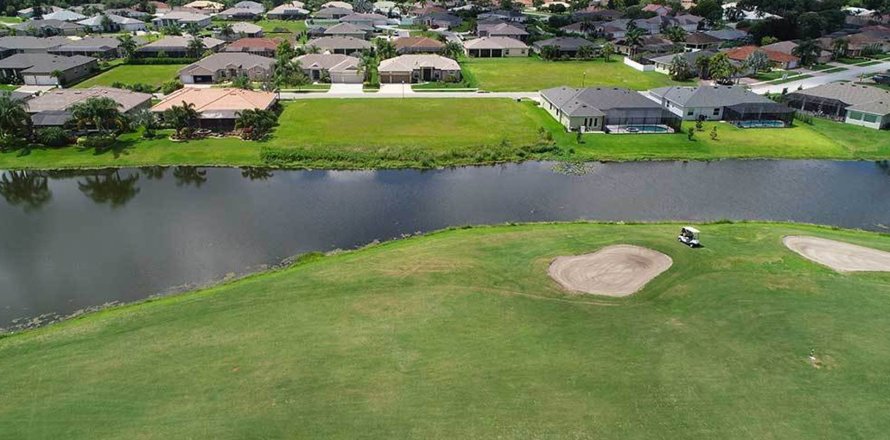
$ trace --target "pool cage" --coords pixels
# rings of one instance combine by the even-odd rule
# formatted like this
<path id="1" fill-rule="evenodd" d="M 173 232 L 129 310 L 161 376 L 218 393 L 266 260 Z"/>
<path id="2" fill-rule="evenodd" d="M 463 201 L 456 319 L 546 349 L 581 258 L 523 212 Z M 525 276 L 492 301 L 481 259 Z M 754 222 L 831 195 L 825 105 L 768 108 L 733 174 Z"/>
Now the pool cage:
<path id="1" fill-rule="evenodd" d="M 795 110 L 785 105 L 773 102 L 765 102 L 761 103 L 743 103 L 725 107 L 723 114 L 724 120 L 742 127 L 770 127 L 791 126 L 795 115 Z"/>
<path id="2" fill-rule="evenodd" d="M 814 96 L 801 93 L 792 93 L 785 96 L 784 103 L 789 107 L 814 115 L 840 121 L 844 119 L 846 114 L 846 108 L 850 105 L 837 99 Z"/>
<path id="3" fill-rule="evenodd" d="M 636 112 L 620 112 L 607 114 L 604 123 L 607 133 L 662 133 L 677 132 L 681 131 L 682 118 L 666 110 L 657 110 L 659 111 Z"/>

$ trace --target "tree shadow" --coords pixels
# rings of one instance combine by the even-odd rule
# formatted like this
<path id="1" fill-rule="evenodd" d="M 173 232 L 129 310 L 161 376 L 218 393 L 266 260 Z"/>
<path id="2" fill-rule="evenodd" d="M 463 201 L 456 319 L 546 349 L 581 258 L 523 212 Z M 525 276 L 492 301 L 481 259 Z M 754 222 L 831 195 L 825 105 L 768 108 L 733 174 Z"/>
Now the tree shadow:
<path id="1" fill-rule="evenodd" d="M 134 198 L 140 191 L 137 185 L 140 175 L 135 173 L 125 177 L 122 176 L 120 170 L 102 170 L 96 172 L 90 176 L 84 176 L 83 179 L 77 182 L 79 190 L 85 195 L 96 203 L 102 204 L 106 203 L 113 207 L 118 207 L 122 206 Z"/>
<path id="2" fill-rule="evenodd" d="M 13 206 L 22 206 L 25 211 L 28 212 L 41 208 L 52 199 L 52 194 L 49 188 L 48 183 L 49 178 L 46 174 L 32 171 L 8 171 L 0 175 L 0 195 L 5 199 L 7 203 Z"/>

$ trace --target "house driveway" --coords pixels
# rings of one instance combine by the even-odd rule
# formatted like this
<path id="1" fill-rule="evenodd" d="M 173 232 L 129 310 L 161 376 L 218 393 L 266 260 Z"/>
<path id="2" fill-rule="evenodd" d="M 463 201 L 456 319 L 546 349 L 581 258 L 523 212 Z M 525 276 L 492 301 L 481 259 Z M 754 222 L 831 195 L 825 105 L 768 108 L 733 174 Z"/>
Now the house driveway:
<path id="1" fill-rule="evenodd" d="M 412 88 L 410 84 L 381 84 L 378 94 L 383 95 L 396 95 L 398 96 L 411 94 L 415 93 Z"/>
<path id="2" fill-rule="evenodd" d="M 349 84 L 335 83 L 331 85 L 329 91 L 325 94 L 332 95 L 348 95 L 359 94 L 363 93 L 363 87 L 361 83 L 357 84 Z"/>

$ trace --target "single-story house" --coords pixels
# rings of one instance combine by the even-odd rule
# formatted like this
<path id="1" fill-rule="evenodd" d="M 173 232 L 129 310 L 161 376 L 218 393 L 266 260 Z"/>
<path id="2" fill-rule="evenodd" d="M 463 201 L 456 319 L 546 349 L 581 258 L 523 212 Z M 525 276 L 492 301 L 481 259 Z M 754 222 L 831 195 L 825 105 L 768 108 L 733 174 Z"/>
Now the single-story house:
<path id="1" fill-rule="evenodd" d="M 362 52 L 364 50 L 370 50 L 372 46 L 371 43 L 365 40 L 352 37 L 322 37 L 308 41 L 306 44 L 307 47 L 312 46 L 317 47 L 321 53 L 325 53 L 344 54 L 349 55 Z"/>
<path id="2" fill-rule="evenodd" d="M 730 49 L 725 52 L 729 59 L 738 62 L 745 62 L 752 53 L 759 50 L 764 52 L 769 59 L 771 65 L 787 70 L 797 68 L 799 64 L 799 58 L 785 53 L 766 49 L 752 45 L 748 45 Z"/>
<path id="3" fill-rule="evenodd" d="M 109 98 L 118 103 L 120 112 L 124 114 L 130 114 L 142 109 L 150 108 L 152 94 L 134 92 L 129 90 L 97 86 L 86 89 L 53 89 L 26 101 L 28 113 L 32 115 L 32 121 L 36 127 L 55 126 L 63 126 L 70 118 L 69 109 L 74 105 L 92 98 Z"/>
<path id="4" fill-rule="evenodd" d="M 648 58 L 648 59 L 654 66 L 656 71 L 668 75 L 670 74 L 670 68 L 673 63 L 675 57 L 682 57 L 692 69 L 694 72 L 696 69 L 696 61 L 702 57 L 709 57 L 715 55 L 717 51 L 707 50 L 700 50 L 698 51 L 664 55 L 656 57 Z"/>
<path id="5" fill-rule="evenodd" d="M 45 20 L 58 20 L 72 22 L 76 22 L 87 18 L 87 16 L 79 13 L 64 9 L 50 13 L 43 14 L 42 19 Z"/>
<path id="6" fill-rule="evenodd" d="M 96 56 L 103 59 L 109 59 L 121 57 L 120 48 L 120 42 L 117 38 L 109 37 L 90 37 L 77 40 L 72 40 L 56 48 L 49 50 L 49 53 L 68 56 L 75 55 L 92 56 Z M 142 39 L 134 39 L 138 44 L 142 42 Z"/>
<path id="7" fill-rule="evenodd" d="M 399 55 L 417 53 L 440 53 L 445 49 L 445 44 L 438 40 L 427 37 L 401 37 L 392 41 Z"/>
<path id="8" fill-rule="evenodd" d="M 34 7 L 28 7 L 17 11 L 17 16 L 22 19 L 25 20 L 32 18 L 34 15 Z M 43 13 L 46 14 L 57 12 L 64 10 L 64 8 L 57 6 L 43 6 L 42 9 Z"/>
<path id="9" fill-rule="evenodd" d="M 267 12 L 266 17 L 270 19 L 286 20 L 293 19 L 302 19 L 309 15 L 309 11 L 305 7 L 304 3 L 299 1 L 294 1 L 290 2 L 287 2 L 276 7 Z"/>
<path id="10" fill-rule="evenodd" d="M 389 20 L 387 17 L 380 14 L 372 13 L 355 13 L 339 18 L 340 23 L 348 23 L 357 26 L 368 28 L 372 28 L 375 26 L 382 26 L 388 24 Z"/>
<path id="11" fill-rule="evenodd" d="M 416 17 L 413 23 L 425 25 L 431 28 L 444 29 L 451 29 L 460 26 L 463 21 L 461 17 L 445 12 L 430 12 Z"/>
<path id="12" fill-rule="evenodd" d="M 320 81 L 327 77 L 331 83 L 347 83 L 358 84 L 364 81 L 364 73 L 360 68 L 360 59 L 351 56 L 339 54 L 306 54 L 296 58 L 300 65 L 301 70 L 313 81 Z"/>
<path id="13" fill-rule="evenodd" d="M 658 16 L 666 16 L 670 14 L 673 10 L 670 6 L 651 3 L 649 4 L 645 5 L 642 9 L 643 12 L 649 12 L 654 13 Z"/>
<path id="14" fill-rule="evenodd" d="M 624 16 L 624 12 L 613 9 L 608 9 L 596 4 L 574 12 L 572 14 L 572 18 L 577 21 L 585 21 L 596 22 L 609 21 L 619 19 Z"/>
<path id="15" fill-rule="evenodd" d="M 232 5 L 233 8 L 246 9 L 250 9 L 259 11 L 261 13 L 266 10 L 265 6 L 261 3 L 247 0 L 248 1 L 241 1 Z"/>
<path id="16" fill-rule="evenodd" d="M 78 55 L 72 56 L 63 56 L 47 54 L 15 54 L 0 61 L 0 77 L 7 78 L 6 82 L 13 82 L 7 80 L 13 78 L 23 81 L 26 85 L 66 85 L 87 77 L 98 71 L 98 63 L 96 58 Z"/>
<path id="17" fill-rule="evenodd" d="M 373 31 L 373 27 L 355 25 L 350 23 L 341 22 L 329 27 L 324 30 L 323 34 L 326 36 L 333 36 L 352 37 L 362 39 L 367 39 L 368 37 Z"/>
<path id="18" fill-rule="evenodd" d="M 235 39 L 247 37 L 253 38 L 262 37 L 264 34 L 263 28 L 253 23 L 243 22 L 237 22 L 230 25 Z M 213 33 L 215 38 L 225 40 L 222 35 L 221 30 L 217 30 Z"/>
<path id="19" fill-rule="evenodd" d="M 793 56 L 793 51 L 799 45 L 795 42 L 791 41 L 780 41 L 772 44 L 761 46 L 761 50 L 768 51 L 772 51 L 784 53 Z M 818 59 L 818 63 L 826 63 L 832 60 L 832 53 L 826 50 L 822 50 Z"/>
<path id="20" fill-rule="evenodd" d="M 0 37 L 0 59 L 19 53 L 47 53 L 51 50 L 66 44 L 72 41 L 65 37 L 52 37 L 42 38 L 31 36 L 8 36 L 4 37 Z"/>
<path id="21" fill-rule="evenodd" d="M 214 13 L 218 13 L 225 9 L 225 5 L 221 3 L 205 0 L 197 0 L 183 5 L 184 8 L 190 8 L 198 10 L 204 12 L 213 14 Z"/>
<path id="22" fill-rule="evenodd" d="M 541 91 L 544 109 L 570 131 L 600 131 L 620 133 L 639 132 L 669 132 L 680 128 L 681 120 L 678 116 L 637 92 L 621 88 L 607 87 L 573 88 L 562 86 Z"/>
<path id="23" fill-rule="evenodd" d="M 101 14 L 76 22 L 93 32 L 100 32 L 107 31 L 103 23 L 105 16 L 111 21 L 111 31 L 123 31 L 127 32 L 142 31 L 146 30 L 146 26 L 143 21 L 133 18 L 112 14 Z"/>
<path id="24" fill-rule="evenodd" d="M 334 7 L 330 7 L 328 8 L 323 8 L 317 11 L 312 15 L 314 19 L 325 20 L 338 20 L 342 18 L 353 14 L 353 11 L 350 7 L 350 9 Z"/>
<path id="25" fill-rule="evenodd" d="M 524 28 L 511 23 L 498 21 L 494 22 L 477 22 L 476 36 L 483 37 L 489 36 L 494 37 L 505 37 L 514 38 L 525 42 L 529 34 Z"/>
<path id="26" fill-rule="evenodd" d="M 588 40 L 578 37 L 555 37 L 549 39 L 537 41 L 532 46 L 536 52 L 540 53 L 544 47 L 551 46 L 557 48 L 561 56 L 575 57 L 581 47 L 590 47 L 596 50 L 602 47 Z"/>
<path id="27" fill-rule="evenodd" d="M 323 3 L 320 7 L 321 9 L 332 8 L 336 8 L 352 10 L 355 9 L 351 3 L 344 1 L 340 1 L 334 0 L 336 1 L 330 1 Z"/>
<path id="28" fill-rule="evenodd" d="M 18 32 L 39 36 L 54 35 L 75 35 L 85 29 L 79 24 L 58 20 L 43 20 L 33 20 L 25 22 L 12 26 Z"/>
<path id="29" fill-rule="evenodd" d="M 564 26 L 559 29 L 566 34 L 588 37 L 593 36 L 596 32 L 596 28 L 592 23 L 586 22 L 575 22 Z"/>
<path id="30" fill-rule="evenodd" d="M 871 86 L 846 82 L 837 82 L 822 85 L 808 89 L 794 91 L 786 95 L 784 101 L 788 106 L 807 112 L 843 121 L 849 124 L 878 129 L 885 129 L 890 128 L 890 91 Z"/>
<path id="31" fill-rule="evenodd" d="M 688 32 L 696 32 L 701 27 L 705 20 L 703 17 L 690 14 L 679 14 L 672 17 L 666 17 L 667 21 L 663 27 L 678 26 Z"/>
<path id="32" fill-rule="evenodd" d="M 242 8 L 229 8 L 215 15 L 216 17 L 223 20 L 255 20 L 261 18 L 263 14 L 262 10 Z"/>
<path id="33" fill-rule="evenodd" d="M 385 0 L 374 2 L 373 7 L 373 11 L 391 18 L 401 17 L 402 11 L 398 3 L 393 1 Z"/>
<path id="34" fill-rule="evenodd" d="M 514 9 L 507 10 L 505 9 L 499 9 L 478 14 L 477 19 L 480 20 L 498 20 L 515 22 L 520 23 L 524 23 L 526 20 L 526 16 L 519 11 Z"/>
<path id="35" fill-rule="evenodd" d="M 220 52 L 199 60 L 179 70 L 179 78 L 183 84 L 200 84 L 217 83 L 231 80 L 239 76 L 246 76 L 252 80 L 257 81 L 266 79 L 271 76 L 275 59 L 248 53 L 230 52 Z"/>
<path id="36" fill-rule="evenodd" d="M 205 88 L 185 87 L 166 96 L 162 101 L 151 108 L 152 112 L 160 114 L 174 106 L 180 106 L 184 103 L 192 104 L 199 114 L 198 123 L 199 128 L 223 131 L 233 131 L 239 112 L 252 109 L 269 110 L 277 103 L 277 93 L 255 91 L 233 88 Z"/>
<path id="37" fill-rule="evenodd" d="M 529 46 L 519 40 L 506 37 L 482 37 L 467 41 L 464 44 L 466 54 L 471 57 L 521 57 L 528 56 L 529 52 Z"/>
<path id="38" fill-rule="evenodd" d="M 243 52 L 272 58 L 276 55 L 276 50 L 281 41 L 273 38 L 253 38 L 249 37 L 239 39 L 226 46 L 224 50 L 226 52 Z"/>
<path id="39" fill-rule="evenodd" d="M 744 86 L 733 86 L 707 85 L 698 87 L 684 86 L 672 86 L 653 89 L 648 92 L 650 97 L 667 109 L 685 120 L 725 120 L 734 122 L 745 121 L 781 121 L 787 126 L 792 123 L 795 111 L 784 105 L 752 92 Z"/>
<path id="40" fill-rule="evenodd" d="M 173 11 L 153 19 L 152 22 L 156 27 L 175 26 L 196 25 L 202 28 L 209 26 L 211 23 L 211 17 L 208 15 L 182 11 Z"/>
<path id="41" fill-rule="evenodd" d="M 718 39 L 725 43 L 728 42 L 743 42 L 749 38 L 749 34 L 743 30 L 726 27 L 721 29 L 703 31 L 703 33 Z"/>
<path id="42" fill-rule="evenodd" d="M 627 55 L 634 53 L 661 54 L 673 52 L 676 46 L 671 40 L 659 34 L 660 35 L 647 35 L 642 38 L 639 46 L 632 46 L 628 44 L 626 40 L 622 41 L 617 44 L 617 50 L 621 53 Z"/>
<path id="43" fill-rule="evenodd" d="M 845 37 L 847 41 L 847 46 L 846 56 L 860 56 L 865 52 L 870 50 L 883 52 L 890 51 L 890 35 L 874 27 L 870 29 Z"/>
<path id="44" fill-rule="evenodd" d="M 723 41 L 716 37 L 703 32 L 695 32 L 687 35 L 684 43 L 685 51 L 694 51 L 712 49 L 717 49 Z"/>
<path id="45" fill-rule="evenodd" d="M 136 50 L 134 56 L 140 58 L 154 57 L 181 58 L 185 58 L 190 57 L 188 47 L 192 38 L 187 36 L 167 36 L 141 47 Z M 208 37 L 201 38 L 206 50 L 217 51 L 226 43 L 221 40 Z"/>
<path id="46" fill-rule="evenodd" d="M 439 81 L 458 81 L 461 77 L 461 67 L 455 60 L 440 55 L 426 54 L 412 54 L 410 55 L 403 55 L 381 61 L 378 68 L 378 72 L 381 83 L 405 83 Z"/>

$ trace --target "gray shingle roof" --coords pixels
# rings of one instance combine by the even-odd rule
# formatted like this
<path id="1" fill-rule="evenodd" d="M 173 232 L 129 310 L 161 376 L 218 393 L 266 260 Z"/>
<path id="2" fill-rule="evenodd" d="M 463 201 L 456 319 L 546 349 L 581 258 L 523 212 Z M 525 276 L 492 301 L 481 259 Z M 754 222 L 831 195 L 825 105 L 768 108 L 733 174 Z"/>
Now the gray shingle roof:
<path id="1" fill-rule="evenodd" d="M 49 74 L 56 70 L 63 71 L 96 61 L 95 58 L 84 56 L 63 56 L 38 53 L 40 54 L 15 54 L 0 61 L 0 68 L 23 69 L 23 73 L 42 74 Z"/>
<path id="2" fill-rule="evenodd" d="M 187 50 L 188 45 L 192 38 L 187 36 L 167 36 L 137 49 L 137 51 L 144 52 L 177 51 L 182 51 Z M 224 44 L 224 41 L 214 38 L 204 37 L 202 40 L 206 48 L 211 49 Z"/>
<path id="3" fill-rule="evenodd" d="M 332 71 L 338 71 L 355 70 L 360 65 L 360 60 L 354 57 L 340 54 L 307 54 L 296 58 L 302 69 L 310 69 L 314 68 Z"/>
<path id="4" fill-rule="evenodd" d="M 250 69 L 254 67 L 260 67 L 266 70 L 271 70 L 275 60 L 271 58 L 244 52 L 224 52 L 211 55 L 187 66 L 181 69 L 179 73 L 189 74 L 197 69 L 202 69 L 213 72 L 233 67 L 233 68 Z"/>
<path id="5" fill-rule="evenodd" d="M 836 82 L 822 85 L 808 89 L 793 92 L 792 94 L 816 97 L 840 101 L 850 106 L 859 106 L 870 103 L 880 101 L 890 101 L 890 92 L 879 88 L 847 82 Z"/>
<path id="6" fill-rule="evenodd" d="M 315 46 L 322 50 L 333 50 L 337 49 L 346 50 L 356 50 L 358 51 L 371 48 L 371 43 L 364 40 L 346 36 L 333 36 L 329 37 L 323 37 L 311 40 L 305 44 L 308 46 Z"/>
<path id="7" fill-rule="evenodd" d="M 465 48 L 470 49 L 516 49 L 529 48 L 526 44 L 519 40 L 508 37 L 482 37 L 466 41 L 464 44 Z"/>
<path id="8" fill-rule="evenodd" d="M 542 96 L 559 108 L 565 114 L 575 117 L 585 117 L 602 116 L 610 110 L 627 109 L 663 109 L 660 105 L 636 92 L 621 88 L 599 87 L 579 89 L 566 87 L 557 87 L 541 91 Z"/>
<path id="9" fill-rule="evenodd" d="M 56 37 L 40 38 L 32 36 L 10 36 L 6 37 L 0 37 L 0 49 L 21 50 L 28 50 L 47 49 L 55 48 L 73 41 L 63 37 Z"/>
<path id="10" fill-rule="evenodd" d="M 701 86 L 697 87 L 683 86 L 672 86 L 653 89 L 649 93 L 653 96 L 665 99 L 676 104 L 681 107 L 711 107 L 715 108 L 750 103 L 771 103 L 772 101 L 765 97 L 756 94 L 742 86 Z"/>
<path id="11" fill-rule="evenodd" d="M 598 47 L 600 46 L 588 40 L 578 37 L 557 37 L 538 41 L 532 44 L 538 49 L 548 46 L 554 46 L 561 50 L 568 51 L 573 51 L 577 50 L 581 47 L 587 46 L 594 47 Z"/>

